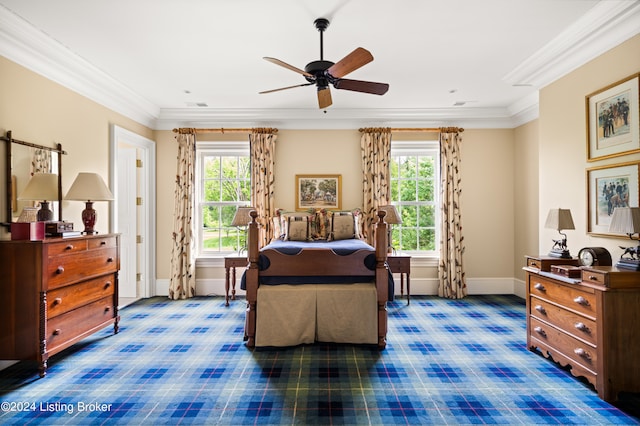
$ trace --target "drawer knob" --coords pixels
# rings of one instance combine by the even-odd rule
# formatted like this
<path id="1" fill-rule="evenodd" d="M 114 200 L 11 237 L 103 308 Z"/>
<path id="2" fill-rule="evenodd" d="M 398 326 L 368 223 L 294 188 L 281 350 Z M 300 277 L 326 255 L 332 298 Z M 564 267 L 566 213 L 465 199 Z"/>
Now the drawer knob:
<path id="1" fill-rule="evenodd" d="M 589 306 L 589 303 L 587 299 L 586 300 L 583 296 L 579 296 L 574 299 L 575 304 L 576 303 L 585 306 Z"/>
<path id="2" fill-rule="evenodd" d="M 100 244 L 101 245 L 103 246 L 106 245 L 106 241 L 101 241 Z"/>
<path id="3" fill-rule="evenodd" d="M 574 324 L 574 325 L 577 330 L 587 333 L 591 333 L 590 329 L 584 323 L 578 322 Z"/>
<path id="4" fill-rule="evenodd" d="M 112 309 L 111 308 L 110 306 L 106 306 L 104 310 L 104 312 L 108 312 Z"/>
<path id="5" fill-rule="evenodd" d="M 57 275 L 58 274 L 62 274 L 64 271 L 64 267 L 62 266 L 58 266 L 56 270 Z"/>
<path id="6" fill-rule="evenodd" d="M 55 298 L 53 302 L 54 305 L 58 305 L 62 303 L 62 298 L 58 298 L 60 297 L 56 298 Z"/>
<path id="7" fill-rule="evenodd" d="M 538 326 L 534 328 L 534 331 L 544 337 L 546 337 L 546 332 L 541 328 L 543 327 Z"/>
<path id="8" fill-rule="evenodd" d="M 65 249 L 66 250 L 73 250 L 74 246 L 71 244 L 70 244 L 66 246 Z"/>
<path id="9" fill-rule="evenodd" d="M 575 350 L 574 348 L 574 353 L 579 356 L 585 359 L 590 360 L 591 360 L 591 357 L 587 351 L 586 351 L 582 348 L 576 348 Z"/>
<path id="10" fill-rule="evenodd" d="M 537 305 L 536 304 L 535 309 L 542 314 L 546 314 L 546 312 L 545 308 L 541 305 Z"/>
<path id="11" fill-rule="evenodd" d="M 110 281 L 106 281 L 104 287 L 105 289 L 109 288 L 112 284 Z"/>
<path id="12" fill-rule="evenodd" d="M 598 281 L 598 277 L 594 275 L 590 275 L 588 278 L 590 279 L 588 280 L 597 281 Z"/>
<path id="13" fill-rule="evenodd" d="M 107 260 L 108 263 L 111 263 L 115 260 L 111 257 L 109 257 Z"/>
<path id="14" fill-rule="evenodd" d="M 61 329 L 56 329 L 53 331 L 53 335 L 60 335 L 61 333 Z"/>
<path id="15" fill-rule="evenodd" d="M 546 291 L 546 288 L 540 283 L 536 283 L 534 286 L 535 289 L 541 291 Z"/>

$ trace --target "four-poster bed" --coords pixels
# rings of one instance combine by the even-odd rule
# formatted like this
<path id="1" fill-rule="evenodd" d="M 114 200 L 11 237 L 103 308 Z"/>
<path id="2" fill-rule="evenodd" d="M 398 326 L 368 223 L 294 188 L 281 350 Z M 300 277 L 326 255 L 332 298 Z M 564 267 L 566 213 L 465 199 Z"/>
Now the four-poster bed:
<path id="1" fill-rule="evenodd" d="M 289 346 L 316 341 L 328 341 L 340 343 L 362 343 L 375 344 L 381 349 L 386 347 L 387 311 L 386 303 L 389 297 L 389 283 L 390 275 L 386 264 L 387 250 L 385 212 L 378 212 L 375 248 L 359 240 L 360 248 L 343 250 L 331 246 L 331 242 L 317 243 L 288 255 L 270 245 L 259 250 L 257 212 L 251 211 L 252 221 L 249 226 L 248 247 L 249 264 L 244 277 L 247 305 L 245 328 L 245 337 L 248 347 Z"/>

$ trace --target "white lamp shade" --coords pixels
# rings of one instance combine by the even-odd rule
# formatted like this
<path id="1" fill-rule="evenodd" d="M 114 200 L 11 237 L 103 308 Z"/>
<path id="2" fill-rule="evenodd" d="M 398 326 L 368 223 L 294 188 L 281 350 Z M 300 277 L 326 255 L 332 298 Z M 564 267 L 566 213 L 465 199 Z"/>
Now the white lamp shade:
<path id="1" fill-rule="evenodd" d="M 389 224 L 402 224 L 402 220 L 395 207 L 396 206 L 390 205 L 384 205 L 386 206 L 381 206 L 380 205 L 379 210 L 387 212 L 384 218 L 384 221 Z"/>
<path id="2" fill-rule="evenodd" d="M 58 200 L 59 196 L 58 187 L 58 177 L 56 174 L 46 173 L 35 173 L 32 177 L 18 198 L 20 200 L 40 200 L 45 201 Z"/>
<path id="3" fill-rule="evenodd" d="M 545 228 L 555 229 L 559 231 L 562 230 L 571 230 L 575 229 L 571 213 L 569 209 L 551 209 L 548 214 L 545 224 Z"/>
<path id="4" fill-rule="evenodd" d="M 233 226 L 239 227 L 248 225 L 252 219 L 249 213 L 256 208 L 253 207 L 238 207 L 231 224 Z"/>
<path id="5" fill-rule="evenodd" d="M 113 200 L 114 198 L 111 192 L 100 175 L 96 173 L 80 172 L 77 176 L 70 188 L 65 197 L 66 200 L 89 201 L 106 201 Z"/>
<path id="6" fill-rule="evenodd" d="M 636 207 L 616 207 L 613 212 L 609 229 L 609 233 L 630 234 L 640 233 L 640 208 Z"/>

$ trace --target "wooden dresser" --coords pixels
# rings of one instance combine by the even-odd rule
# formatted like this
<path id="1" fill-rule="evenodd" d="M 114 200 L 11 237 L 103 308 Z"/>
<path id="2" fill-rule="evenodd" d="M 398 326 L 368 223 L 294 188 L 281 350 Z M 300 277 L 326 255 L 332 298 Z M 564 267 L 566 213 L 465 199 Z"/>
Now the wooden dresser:
<path id="1" fill-rule="evenodd" d="M 114 333 L 118 333 L 118 310 L 119 234 L 81 236 L 68 238 L 49 238 L 39 241 L 0 241 L 0 268 L 3 276 L 0 283 L 3 305 L 0 311 L 0 360 L 36 360 L 39 364 L 40 376 L 45 376 L 49 357 L 67 348 L 82 339 L 109 325 L 114 324 Z"/>
<path id="2" fill-rule="evenodd" d="M 526 270 L 527 306 L 527 347 L 534 352 L 538 348 L 544 356 L 550 357 L 562 366 L 570 366 L 572 375 L 583 377 L 593 385 L 600 398 L 609 402 L 616 401 L 620 391 L 640 392 L 640 272 L 620 270 L 610 266 L 582 268 L 580 278 L 569 278 L 527 265 Z"/>

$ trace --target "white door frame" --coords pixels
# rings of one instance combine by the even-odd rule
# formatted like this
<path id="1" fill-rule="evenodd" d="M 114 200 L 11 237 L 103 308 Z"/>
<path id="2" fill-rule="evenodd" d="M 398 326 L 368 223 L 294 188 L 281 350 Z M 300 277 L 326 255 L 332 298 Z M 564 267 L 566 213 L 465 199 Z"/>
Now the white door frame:
<path id="1" fill-rule="evenodd" d="M 146 261 L 141 272 L 146 278 L 146 286 L 140 289 L 139 297 L 150 297 L 155 296 L 156 280 L 156 166 L 156 146 L 155 142 L 111 123 L 110 128 L 110 186 L 114 194 L 114 200 L 111 204 L 110 213 L 110 229 L 114 232 L 118 232 L 118 224 L 117 211 L 119 199 L 117 173 L 119 142 L 134 146 L 140 150 L 140 158 L 143 164 L 139 185 L 143 201 L 140 213 L 141 223 L 141 228 L 138 233 L 143 237 L 140 249 Z"/>

